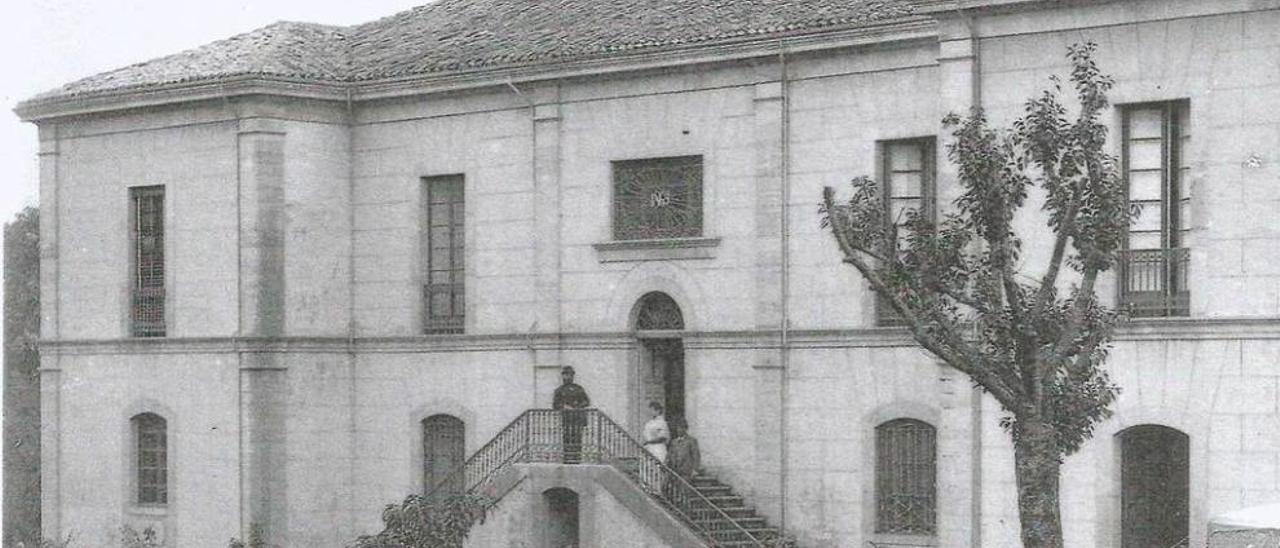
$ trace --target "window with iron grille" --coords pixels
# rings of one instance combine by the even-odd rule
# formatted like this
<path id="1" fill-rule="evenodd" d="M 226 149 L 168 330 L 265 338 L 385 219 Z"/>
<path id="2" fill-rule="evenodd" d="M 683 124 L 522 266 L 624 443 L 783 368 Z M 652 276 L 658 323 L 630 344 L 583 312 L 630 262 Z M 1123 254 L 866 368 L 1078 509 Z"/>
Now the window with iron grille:
<path id="1" fill-rule="evenodd" d="M 437 495 L 456 494 L 463 492 L 465 477 L 457 472 L 465 461 L 465 426 L 462 420 L 450 415 L 438 414 L 422 420 L 423 436 L 423 473 L 425 493 Z"/>
<path id="2" fill-rule="evenodd" d="M 1129 190 L 1129 202 L 1137 215 L 1130 225 L 1119 269 L 1120 304 L 1136 317 L 1189 316 L 1189 290 L 1187 282 L 1189 251 L 1187 247 L 1190 224 L 1190 197 L 1185 185 L 1189 168 L 1186 151 L 1190 136 L 1188 103 L 1184 101 L 1126 106 L 1123 110 L 1123 167 Z"/>
<path id="3" fill-rule="evenodd" d="M 614 188 L 613 205 L 613 235 L 615 240 L 632 240 L 697 237 L 702 235 L 702 186 L 703 168 L 701 155 L 619 161 L 612 162 Z"/>
<path id="4" fill-rule="evenodd" d="M 424 178 L 424 232 L 421 238 L 421 249 L 425 279 L 423 294 L 424 332 L 431 334 L 463 333 L 465 323 L 465 215 L 464 178 L 461 174 Z"/>
<path id="5" fill-rule="evenodd" d="M 936 176 L 934 156 L 935 138 L 929 137 L 881 142 L 879 148 L 881 152 L 880 180 L 883 187 L 886 214 L 898 227 L 900 240 L 906 237 L 905 227 L 909 211 L 919 212 L 932 222 L 935 218 L 935 182 Z M 892 307 L 888 300 L 876 293 L 876 323 L 882 326 L 903 325 L 902 318 Z"/>
<path id="6" fill-rule="evenodd" d="M 903 418 L 886 422 L 876 427 L 876 494 L 876 533 L 892 534 L 934 535 L 936 529 L 936 472 L 935 429 L 923 421 Z"/>
<path id="7" fill-rule="evenodd" d="M 131 306 L 131 335 L 135 337 L 161 337 L 165 335 L 165 274 L 164 251 L 164 187 L 160 186 L 130 188 L 130 220 L 132 255 Z"/>
<path id="8" fill-rule="evenodd" d="M 146 413 L 135 416 L 132 420 L 135 439 L 136 463 L 136 500 L 137 504 L 162 505 L 168 503 L 167 490 L 168 471 L 167 466 L 167 427 L 165 419 L 153 413 Z"/>

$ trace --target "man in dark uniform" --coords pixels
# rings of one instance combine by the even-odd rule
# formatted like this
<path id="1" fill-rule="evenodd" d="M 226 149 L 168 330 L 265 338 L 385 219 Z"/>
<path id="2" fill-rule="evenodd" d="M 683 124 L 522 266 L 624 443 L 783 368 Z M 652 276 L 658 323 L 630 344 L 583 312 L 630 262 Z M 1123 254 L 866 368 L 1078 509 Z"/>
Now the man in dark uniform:
<path id="1" fill-rule="evenodd" d="M 587 418 L 584 410 L 590 407 L 590 400 L 584 389 L 579 385 L 574 383 L 575 370 L 570 366 L 566 366 L 561 370 L 562 385 L 555 390 L 553 398 L 553 408 L 562 412 L 564 455 L 563 462 L 569 464 L 579 462 L 582 449 L 582 434 Z"/>

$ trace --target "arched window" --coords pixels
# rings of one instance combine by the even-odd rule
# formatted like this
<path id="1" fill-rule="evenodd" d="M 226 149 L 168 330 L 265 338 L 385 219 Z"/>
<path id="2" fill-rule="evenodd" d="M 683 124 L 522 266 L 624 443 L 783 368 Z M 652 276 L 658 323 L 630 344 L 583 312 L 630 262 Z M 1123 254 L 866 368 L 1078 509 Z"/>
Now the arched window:
<path id="1" fill-rule="evenodd" d="M 135 469 L 136 499 L 137 504 L 161 505 L 168 503 L 167 481 L 168 477 L 167 424 L 164 418 L 152 413 L 144 413 L 131 418 L 136 458 Z"/>
<path id="2" fill-rule="evenodd" d="M 922 421 L 904 418 L 888 421 L 876 427 L 876 490 L 876 533 L 930 535 L 936 532 L 936 433 L 932 426 Z"/>
<path id="3" fill-rule="evenodd" d="M 635 325 L 635 330 L 684 330 L 684 325 L 682 313 L 677 303 L 667 294 L 659 292 L 650 292 L 640 298 Z"/>
<path id="4" fill-rule="evenodd" d="M 1180 431 L 1160 425 L 1141 425 L 1129 428 L 1120 433 L 1122 460 L 1121 472 L 1122 546 L 1126 548 L 1184 546 L 1189 530 L 1189 437 Z"/>
<path id="5" fill-rule="evenodd" d="M 422 421 L 423 435 L 423 457 L 424 489 L 426 493 L 433 493 L 437 496 L 460 493 L 464 490 L 465 478 L 460 474 L 455 473 L 465 461 L 465 427 L 462 420 L 451 415 L 439 414 L 428 417 Z"/>

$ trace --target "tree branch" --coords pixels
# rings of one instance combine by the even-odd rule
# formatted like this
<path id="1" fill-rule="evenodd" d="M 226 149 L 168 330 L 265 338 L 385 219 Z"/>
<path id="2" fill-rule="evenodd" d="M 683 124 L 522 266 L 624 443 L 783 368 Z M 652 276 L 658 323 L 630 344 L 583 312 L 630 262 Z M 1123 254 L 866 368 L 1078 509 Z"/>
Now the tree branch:
<path id="1" fill-rule="evenodd" d="M 1008 409 L 1015 409 L 1019 402 L 1014 387 L 1009 386 L 987 366 L 980 352 L 955 332 L 954 326 L 943 322 L 935 322 L 934 327 L 939 330 L 943 340 L 939 340 L 927 331 L 921 318 L 903 302 L 899 296 L 893 293 L 877 271 L 857 254 L 864 252 L 848 240 L 842 229 L 844 220 L 834 201 L 834 189 L 826 187 L 823 194 L 824 206 L 830 218 L 830 228 L 839 247 L 844 255 L 844 262 L 853 265 L 870 284 L 874 291 L 885 297 L 901 316 L 917 342 L 956 369 L 968 375 Z"/>

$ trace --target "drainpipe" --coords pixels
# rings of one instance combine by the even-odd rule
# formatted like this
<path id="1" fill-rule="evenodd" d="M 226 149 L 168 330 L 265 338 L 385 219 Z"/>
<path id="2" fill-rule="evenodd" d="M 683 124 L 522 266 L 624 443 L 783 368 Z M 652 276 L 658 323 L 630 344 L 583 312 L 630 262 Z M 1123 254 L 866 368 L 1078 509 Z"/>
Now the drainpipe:
<path id="1" fill-rule="evenodd" d="M 789 140 L 790 126 L 789 103 L 789 86 L 785 42 L 780 42 L 779 58 L 781 98 L 781 121 L 780 125 L 781 141 L 780 175 L 781 193 L 781 225 L 780 229 L 781 263 L 780 282 L 781 286 L 780 377 L 780 509 L 779 527 L 784 532 L 787 524 L 788 472 L 787 419 L 789 360 L 789 235 L 789 202 L 790 198 L 789 179 Z"/>
<path id="2" fill-rule="evenodd" d="M 528 106 L 530 130 L 530 176 L 533 180 L 535 188 L 534 207 L 535 215 L 537 211 L 537 187 L 538 149 L 536 103 L 534 98 L 522 92 L 509 77 L 504 83 L 517 97 L 524 100 Z M 526 344 L 530 362 L 531 398 L 529 408 L 535 410 L 538 406 L 538 364 L 536 344 L 538 325 L 538 311 L 535 310 L 534 319 L 528 330 Z M 536 272 L 537 264 L 535 264 L 535 285 L 536 283 Z M 535 263 L 539 260 L 535 252 Z"/>

